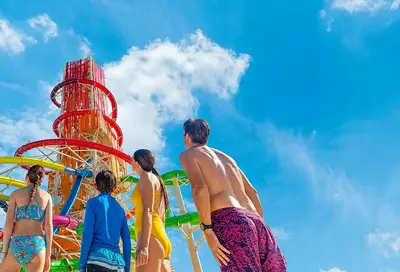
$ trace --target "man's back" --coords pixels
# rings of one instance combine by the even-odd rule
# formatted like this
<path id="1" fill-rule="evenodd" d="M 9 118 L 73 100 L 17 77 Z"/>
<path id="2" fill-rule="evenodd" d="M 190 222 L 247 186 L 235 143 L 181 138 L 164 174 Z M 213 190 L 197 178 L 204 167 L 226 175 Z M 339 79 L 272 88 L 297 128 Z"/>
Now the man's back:
<path id="1" fill-rule="evenodd" d="M 210 199 L 211 211 L 212 211 L 227 207 L 241 207 L 238 200 L 236 199 L 230 183 L 228 178 L 223 164 L 219 158 L 212 149 L 206 146 L 200 146 L 189 149 L 185 152 L 189 156 L 195 159 L 200 168 L 202 176 L 207 187 L 210 195 Z"/>
<path id="2" fill-rule="evenodd" d="M 247 183 L 245 184 L 246 180 L 243 179 L 242 174 L 240 170 L 235 161 L 231 157 L 224 153 L 216 149 L 212 148 L 214 152 L 220 160 L 225 168 L 226 174 L 231 186 L 234 194 L 236 198 L 242 207 L 248 210 L 252 211 L 257 212 L 255 207 L 253 203 L 249 197 L 246 192 Z"/>

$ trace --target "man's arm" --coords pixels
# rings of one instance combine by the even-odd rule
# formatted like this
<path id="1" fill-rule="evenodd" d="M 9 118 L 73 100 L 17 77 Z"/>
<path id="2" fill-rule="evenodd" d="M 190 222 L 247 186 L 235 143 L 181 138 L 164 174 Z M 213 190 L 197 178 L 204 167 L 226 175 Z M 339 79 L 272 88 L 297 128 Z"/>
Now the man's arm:
<path id="1" fill-rule="evenodd" d="M 255 207 L 258 214 L 263 218 L 264 218 L 264 214 L 263 212 L 262 205 L 257 192 L 243 172 L 238 166 L 237 168 L 241 175 L 245 191 L 246 194 L 250 199 Z"/>
<path id="2" fill-rule="evenodd" d="M 181 153 L 179 157 L 180 162 L 185 171 L 187 175 L 192 188 L 192 196 L 194 200 L 196 208 L 198 211 L 201 223 L 208 225 L 211 225 L 211 218 L 210 197 L 209 192 L 202 173 L 200 168 L 196 160 L 188 154 L 187 150 L 186 152 Z"/>
<path id="3" fill-rule="evenodd" d="M 85 212 L 84 224 L 84 228 L 82 237 L 81 242 L 81 251 L 80 256 L 79 271 L 86 271 L 87 260 L 92 242 L 93 238 L 93 229 L 95 221 L 95 219 L 94 212 L 92 208 L 91 201 L 88 201 L 87 204 Z"/>

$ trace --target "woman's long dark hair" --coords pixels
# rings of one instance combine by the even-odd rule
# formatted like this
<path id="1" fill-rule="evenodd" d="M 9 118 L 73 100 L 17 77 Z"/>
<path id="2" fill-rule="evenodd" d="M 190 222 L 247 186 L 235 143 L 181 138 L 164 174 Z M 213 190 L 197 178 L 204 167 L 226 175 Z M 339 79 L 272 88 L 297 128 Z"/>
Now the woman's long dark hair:
<path id="1" fill-rule="evenodd" d="M 33 165 L 28 171 L 27 175 L 30 182 L 31 183 L 33 184 L 32 189 L 30 193 L 30 200 L 26 208 L 30 205 L 37 192 L 38 189 L 41 183 L 41 181 L 45 174 L 45 171 L 43 167 L 39 165 Z"/>
<path id="2" fill-rule="evenodd" d="M 158 179 L 160 181 L 161 191 L 163 195 L 165 206 L 165 210 L 168 210 L 169 205 L 168 194 L 164 183 L 158 171 L 154 166 L 156 161 L 154 154 L 149 150 L 145 149 L 140 149 L 135 152 L 133 156 L 133 160 L 137 162 L 145 172 L 150 172 L 154 174 Z"/>

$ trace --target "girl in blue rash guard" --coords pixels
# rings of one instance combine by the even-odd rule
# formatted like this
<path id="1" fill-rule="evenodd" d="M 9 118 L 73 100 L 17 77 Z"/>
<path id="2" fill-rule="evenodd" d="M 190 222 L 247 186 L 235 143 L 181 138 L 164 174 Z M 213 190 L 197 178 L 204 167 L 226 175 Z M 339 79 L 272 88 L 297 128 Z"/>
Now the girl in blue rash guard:
<path id="1" fill-rule="evenodd" d="M 110 171 L 104 170 L 97 174 L 95 181 L 97 189 L 100 193 L 98 196 L 91 199 L 87 202 L 85 214 L 83 235 L 82 236 L 80 261 L 79 266 L 79 271 L 95 272 L 117 272 L 121 271 L 130 272 L 131 244 L 130 235 L 124 210 L 111 194 L 116 189 L 116 180 L 115 175 Z M 121 256 L 118 244 L 122 237 L 123 247 L 123 256 Z"/>

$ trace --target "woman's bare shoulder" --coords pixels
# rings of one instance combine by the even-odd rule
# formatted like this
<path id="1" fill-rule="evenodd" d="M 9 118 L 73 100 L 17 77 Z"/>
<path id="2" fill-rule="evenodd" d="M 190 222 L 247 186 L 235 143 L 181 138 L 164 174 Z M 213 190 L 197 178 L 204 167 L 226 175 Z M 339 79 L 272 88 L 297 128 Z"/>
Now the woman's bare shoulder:
<path id="1" fill-rule="evenodd" d="M 17 197 L 21 195 L 23 193 L 21 192 L 27 191 L 23 188 L 21 188 L 14 190 L 10 195 L 10 197 Z"/>
<path id="2" fill-rule="evenodd" d="M 150 186 L 156 187 L 159 182 L 157 177 L 153 174 L 149 175 L 143 175 L 143 177 L 138 181 L 142 183 L 142 187 L 143 185 L 147 186 L 152 185 Z"/>
<path id="3" fill-rule="evenodd" d="M 46 200 L 51 199 L 51 197 L 50 193 L 49 193 L 46 191 L 42 189 L 41 189 L 39 190 L 38 191 L 39 197 L 40 197 Z"/>

